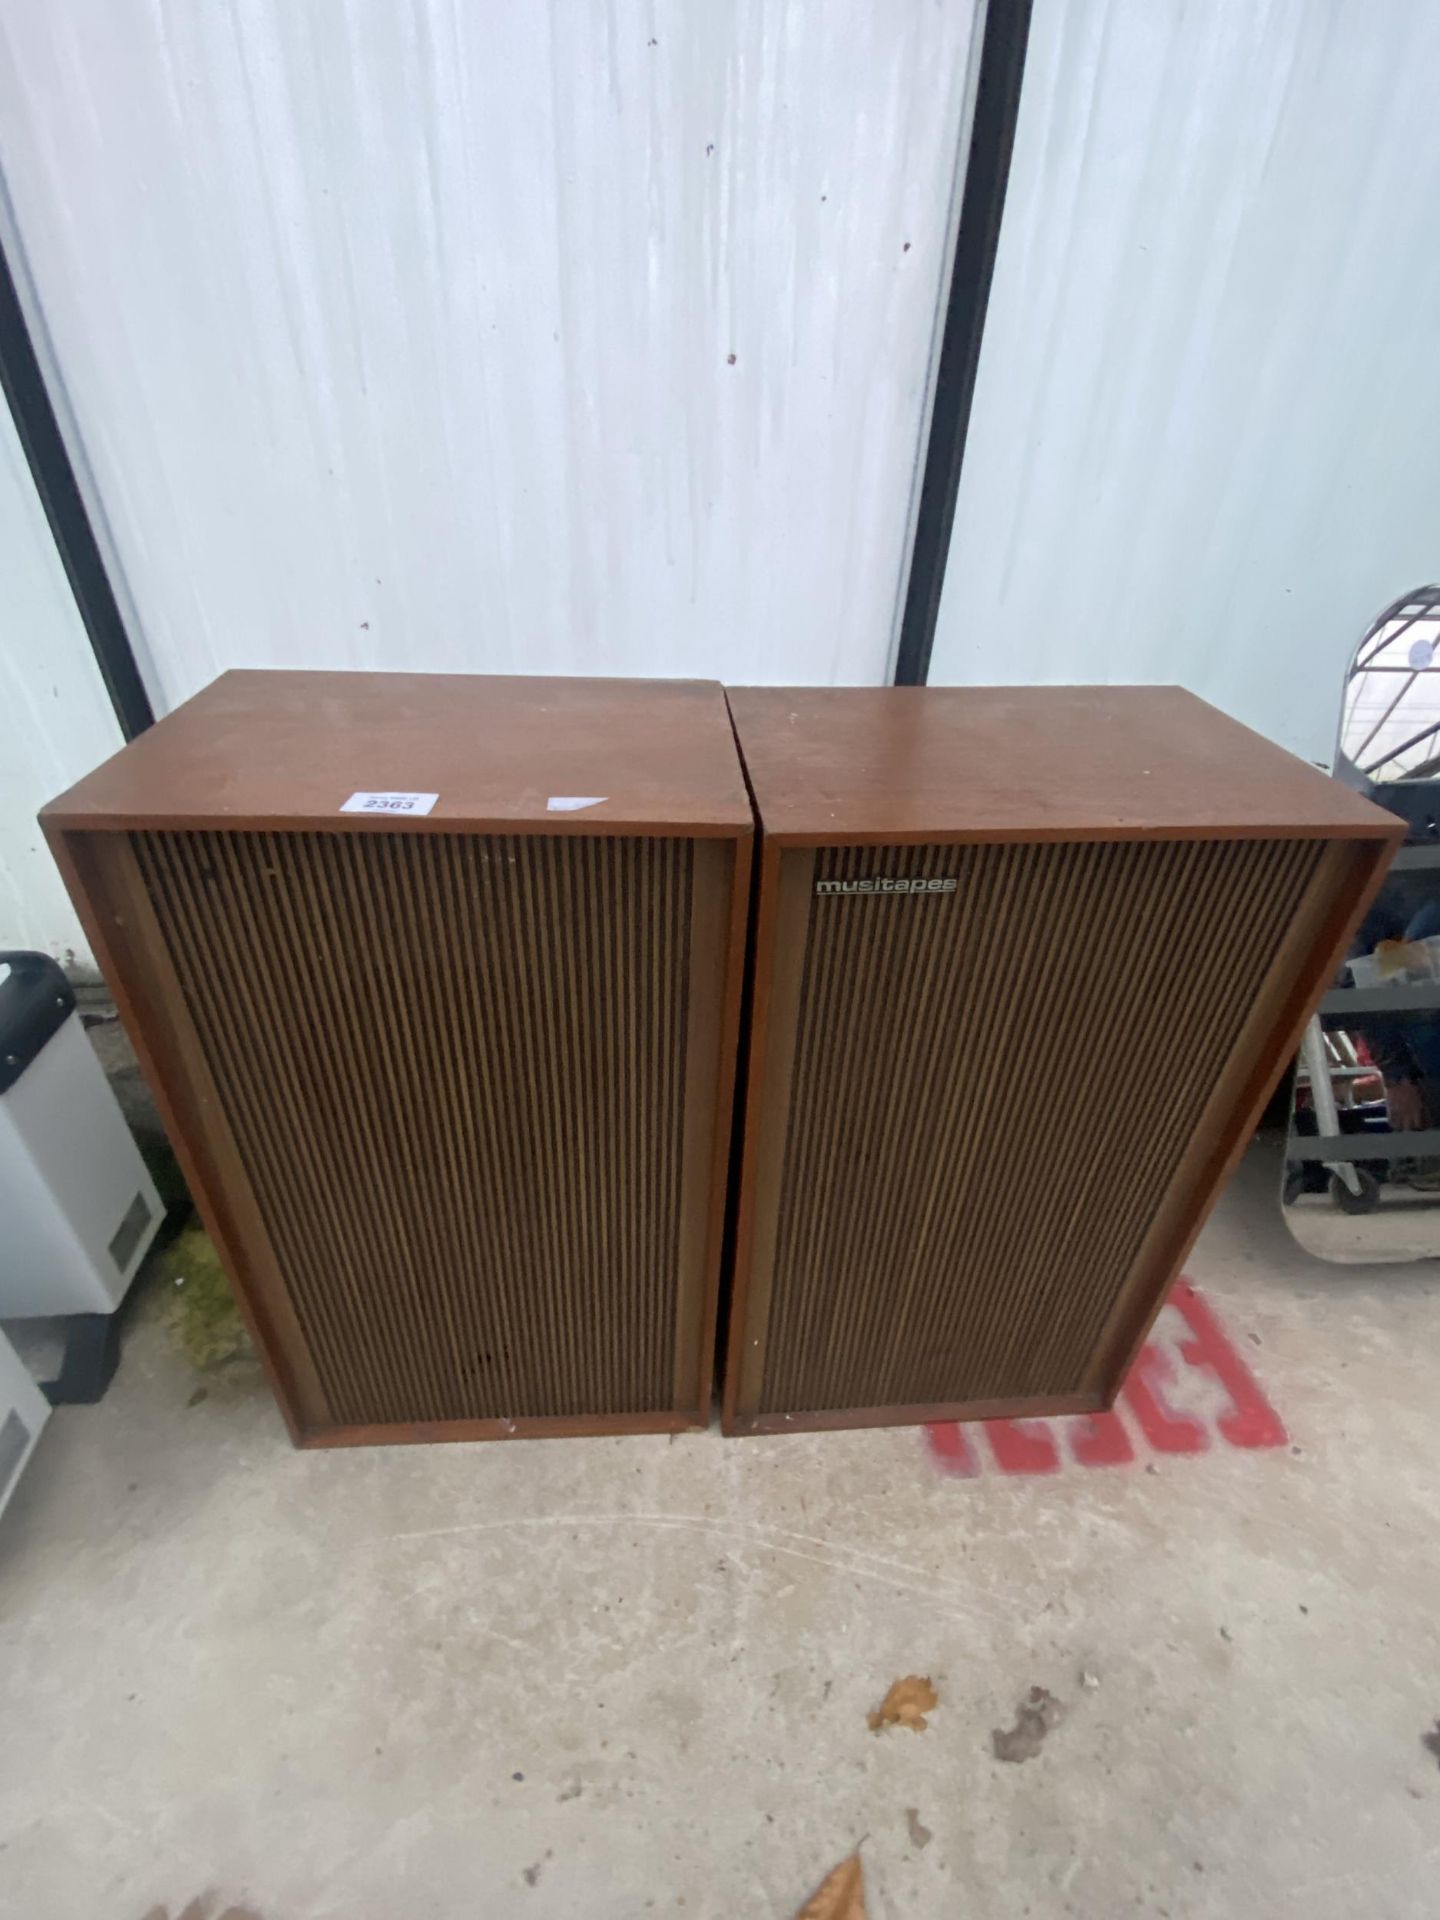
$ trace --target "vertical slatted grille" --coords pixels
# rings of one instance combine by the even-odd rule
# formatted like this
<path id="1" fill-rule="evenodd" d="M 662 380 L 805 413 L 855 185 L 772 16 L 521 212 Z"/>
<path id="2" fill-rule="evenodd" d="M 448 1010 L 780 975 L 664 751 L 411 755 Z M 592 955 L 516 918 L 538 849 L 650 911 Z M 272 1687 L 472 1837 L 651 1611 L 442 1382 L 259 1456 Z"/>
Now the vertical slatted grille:
<path id="1" fill-rule="evenodd" d="M 693 843 L 682 839 L 377 834 L 159 832 L 132 836 L 140 867 L 328 1400 L 339 1425 L 661 1411 L 673 1406 Z"/>
<path id="2" fill-rule="evenodd" d="M 954 893 L 811 897 L 759 1412 L 809 1411 L 1055 1396 L 1078 1391 L 1119 1291 L 1322 851 L 1315 842 L 1186 842 L 821 849 L 814 878 L 955 876 Z"/>

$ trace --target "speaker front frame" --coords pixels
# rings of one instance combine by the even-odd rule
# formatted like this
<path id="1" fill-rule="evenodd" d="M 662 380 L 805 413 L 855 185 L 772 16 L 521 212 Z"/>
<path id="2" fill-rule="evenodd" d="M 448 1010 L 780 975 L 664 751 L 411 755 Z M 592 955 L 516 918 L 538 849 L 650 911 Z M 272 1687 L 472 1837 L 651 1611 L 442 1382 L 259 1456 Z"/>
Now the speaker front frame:
<path id="1" fill-rule="evenodd" d="M 689 932 L 689 1031 L 705 1057 L 690 1057 L 684 1092 L 682 1231 L 692 1252 L 688 1299 L 676 1305 L 687 1332 L 677 1344 L 673 1405 L 661 1410 L 347 1422 L 334 1417 L 223 1099 L 136 856 L 132 833 L 175 828 L 171 819 L 42 820 L 48 842 L 133 1044 L 202 1221 L 214 1242 L 292 1440 L 302 1447 L 684 1431 L 708 1425 L 714 1389 L 714 1357 L 753 844 L 748 829 L 655 823 L 646 830 L 579 822 L 565 831 L 521 821 L 339 822 L 326 818 L 287 829 L 296 832 L 501 834 L 568 839 L 620 837 L 691 842 L 695 861 Z M 189 820 L 191 829 L 224 833 L 263 824 L 241 820 Z"/>
<path id="2" fill-rule="evenodd" d="M 1394 854 L 1395 837 L 1327 836 L 1322 832 L 1278 829 L 1217 833 L 1213 838 L 1315 843 L 1319 856 L 1295 912 L 1238 1032 L 1106 1321 L 1104 1333 L 1078 1392 L 986 1400 L 941 1399 L 919 1403 L 783 1409 L 762 1408 L 776 1235 L 789 1131 L 790 1081 L 819 849 L 885 845 L 1036 845 L 1080 838 L 1108 842 L 1206 839 L 1205 833 L 983 834 L 945 833 L 859 834 L 837 838 L 767 832 L 760 816 L 742 1142 L 722 1394 L 721 1429 L 730 1436 L 1098 1412 L 1111 1406 L 1144 1339 L 1342 960 Z"/>

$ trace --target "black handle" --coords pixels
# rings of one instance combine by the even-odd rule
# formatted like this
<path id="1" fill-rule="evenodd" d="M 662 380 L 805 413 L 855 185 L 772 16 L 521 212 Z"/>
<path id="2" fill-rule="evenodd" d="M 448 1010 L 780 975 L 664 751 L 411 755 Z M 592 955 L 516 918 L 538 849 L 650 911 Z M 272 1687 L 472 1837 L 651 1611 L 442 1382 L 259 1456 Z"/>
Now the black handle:
<path id="1" fill-rule="evenodd" d="M 46 954 L 23 950 L 0 950 L 0 966 L 9 966 L 9 973 L 0 983 L 0 1096 L 15 1084 L 75 1008 L 75 994 L 58 963 Z"/>

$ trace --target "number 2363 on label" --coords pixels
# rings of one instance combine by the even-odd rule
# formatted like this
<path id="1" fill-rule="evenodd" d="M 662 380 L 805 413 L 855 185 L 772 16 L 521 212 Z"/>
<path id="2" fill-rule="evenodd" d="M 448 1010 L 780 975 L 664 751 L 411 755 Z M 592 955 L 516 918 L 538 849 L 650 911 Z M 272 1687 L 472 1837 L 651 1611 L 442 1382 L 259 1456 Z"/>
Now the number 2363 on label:
<path id="1" fill-rule="evenodd" d="M 408 816 L 429 814 L 437 801 L 439 794 L 407 792 L 356 792 L 340 808 L 342 812 Z"/>

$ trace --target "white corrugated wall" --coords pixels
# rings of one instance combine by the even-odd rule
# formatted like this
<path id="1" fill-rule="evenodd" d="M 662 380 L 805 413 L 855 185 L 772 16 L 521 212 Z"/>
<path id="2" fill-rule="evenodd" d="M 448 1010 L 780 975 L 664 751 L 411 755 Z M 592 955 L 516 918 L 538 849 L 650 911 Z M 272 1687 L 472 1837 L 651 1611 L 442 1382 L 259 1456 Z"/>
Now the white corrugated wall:
<path id="1" fill-rule="evenodd" d="M 44 803 L 118 748 L 121 736 L 8 411 L 0 399 L 0 675 L 0 949 L 38 949 L 64 961 L 91 964 L 90 950 L 36 824 L 35 815 Z"/>
<path id="2" fill-rule="evenodd" d="M 633 0 L 595 8 L 469 9 L 432 0 L 259 0 L 245 8 L 74 3 L 0 12 L 0 163 L 69 415 L 157 706 L 163 710 L 230 663 L 717 674 L 727 679 L 881 681 L 888 673 L 973 74 L 975 5 L 727 0 L 679 15 Z M 1431 343 L 1440 257 L 1440 145 L 1432 136 L 1440 9 L 1348 0 L 1036 0 L 1020 125 L 931 676 L 936 681 L 1180 680 L 1309 757 L 1328 759 L 1349 648 L 1384 601 L 1440 571 L 1440 360 Z M 4 889 L 16 933 L 58 948 L 77 937 L 28 824 L 31 800 L 115 743 L 92 666 L 70 646 L 75 718 L 59 740 L 29 722 L 46 697 L 28 611 L 7 614 L 5 760 Z M 59 579 L 42 526 L 34 579 Z M 60 601 L 44 617 L 76 639 L 78 626 Z"/>
<path id="3" fill-rule="evenodd" d="M 887 678 L 972 84 L 977 1 L 723 0 L 677 10 L 645 0 L 493 7 L 434 0 L 254 0 L 245 6 L 70 0 L 0 13 L 0 165 L 69 406 L 138 622 L 142 667 L 162 711 L 232 664 L 710 675 L 732 680 L 879 681 Z"/>
<path id="4" fill-rule="evenodd" d="M 1368 623 L 1392 597 L 1440 575 L 1440 138 L 1436 138 L 1440 7 L 1392 0 L 1036 0 L 1014 157 L 932 665 L 935 683 L 1180 681 L 1310 759 L 1331 758 L 1344 669 Z"/>

